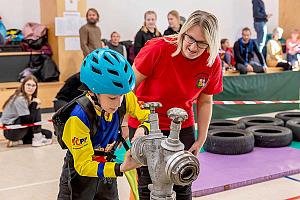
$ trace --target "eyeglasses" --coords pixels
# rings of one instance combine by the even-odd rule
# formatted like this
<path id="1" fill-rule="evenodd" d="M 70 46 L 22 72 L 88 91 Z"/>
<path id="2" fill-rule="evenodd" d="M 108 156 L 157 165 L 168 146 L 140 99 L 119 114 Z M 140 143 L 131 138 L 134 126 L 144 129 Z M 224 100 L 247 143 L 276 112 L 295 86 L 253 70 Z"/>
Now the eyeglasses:
<path id="1" fill-rule="evenodd" d="M 195 40 L 193 37 L 187 34 L 184 34 L 184 39 L 187 43 L 191 45 L 195 43 L 196 43 L 197 47 L 201 49 L 207 49 L 209 46 L 210 45 L 204 42 Z"/>
<path id="2" fill-rule="evenodd" d="M 26 87 L 30 87 L 35 88 L 36 86 L 36 84 L 34 84 L 26 83 L 25 85 Z"/>

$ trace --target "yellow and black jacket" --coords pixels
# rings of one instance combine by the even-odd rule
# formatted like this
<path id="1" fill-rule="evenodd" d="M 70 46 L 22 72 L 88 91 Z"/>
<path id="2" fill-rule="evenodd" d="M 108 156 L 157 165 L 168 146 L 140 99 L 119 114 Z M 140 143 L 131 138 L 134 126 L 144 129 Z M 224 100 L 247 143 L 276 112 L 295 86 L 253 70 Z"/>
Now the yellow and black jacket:
<path id="1" fill-rule="evenodd" d="M 86 114 L 80 105 L 76 105 L 72 112 L 70 117 L 66 123 L 63 134 L 63 140 L 73 157 L 75 170 L 80 176 L 97 177 L 101 178 L 105 177 L 109 178 L 113 178 L 121 175 L 120 170 L 120 165 L 114 162 L 100 162 L 95 160 L 94 149 L 105 149 L 107 145 L 115 142 L 118 138 L 119 122 L 119 116 L 117 112 L 108 116 L 104 119 L 100 117 L 101 113 L 96 109 L 97 117 L 100 123 L 100 127 L 97 127 L 97 133 L 90 138 L 90 123 Z M 141 109 L 133 92 L 130 92 L 123 97 L 126 98 L 126 113 L 137 118 L 140 121 L 149 129 L 149 124 L 143 121 L 148 120 L 149 111 Z"/>

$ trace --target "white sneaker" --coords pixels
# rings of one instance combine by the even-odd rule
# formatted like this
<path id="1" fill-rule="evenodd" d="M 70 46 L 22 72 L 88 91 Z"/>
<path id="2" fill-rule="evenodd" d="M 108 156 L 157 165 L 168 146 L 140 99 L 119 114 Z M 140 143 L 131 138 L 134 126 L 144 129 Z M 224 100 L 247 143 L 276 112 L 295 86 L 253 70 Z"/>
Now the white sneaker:
<path id="1" fill-rule="evenodd" d="M 23 143 L 23 141 L 22 140 L 16 141 L 11 141 L 9 140 L 7 144 L 7 147 L 15 147 L 19 145 L 22 145 Z"/>
<path id="2" fill-rule="evenodd" d="M 48 145 L 52 143 L 52 139 L 46 139 L 44 135 L 41 134 L 43 133 L 36 133 L 38 134 L 34 134 L 34 136 L 32 140 L 32 146 L 34 147 L 38 147 Z"/>

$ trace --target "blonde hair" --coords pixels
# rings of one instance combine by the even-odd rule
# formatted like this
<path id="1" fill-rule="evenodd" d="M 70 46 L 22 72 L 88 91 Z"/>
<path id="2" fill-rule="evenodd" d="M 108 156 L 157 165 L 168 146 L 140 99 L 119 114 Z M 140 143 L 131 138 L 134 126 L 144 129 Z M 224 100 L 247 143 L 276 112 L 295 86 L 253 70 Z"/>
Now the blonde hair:
<path id="1" fill-rule="evenodd" d="M 149 31 L 146 26 L 146 19 L 147 15 L 151 15 L 151 14 L 155 15 L 156 20 L 157 19 L 157 15 L 155 11 L 149 10 L 150 11 L 146 11 L 144 14 L 144 23 L 141 29 L 143 32 L 147 33 Z M 157 28 L 155 28 L 155 34 L 157 37 L 161 35 Z"/>
<path id="2" fill-rule="evenodd" d="M 183 44 L 184 36 L 185 33 L 192 27 L 197 25 L 200 26 L 204 34 L 204 36 L 209 46 L 207 50 L 210 53 L 207 63 L 210 66 L 212 66 L 215 60 L 218 55 L 219 48 L 220 46 L 218 21 L 216 17 L 212 14 L 204 11 L 198 10 L 196 10 L 191 14 L 187 20 L 183 25 L 180 31 L 177 35 L 170 36 L 166 36 L 166 38 L 171 38 L 171 40 L 164 39 L 168 42 L 172 44 L 176 44 L 178 46 L 177 47 L 176 51 L 172 54 L 173 57 L 177 55 L 181 52 Z"/>
<path id="3" fill-rule="evenodd" d="M 167 16 L 171 15 L 175 17 L 175 18 L 179 20 L 177 21 L 180 21 L 180 16 L 178 11 L 176 10 L 171 10 L 168 14 Z"/>

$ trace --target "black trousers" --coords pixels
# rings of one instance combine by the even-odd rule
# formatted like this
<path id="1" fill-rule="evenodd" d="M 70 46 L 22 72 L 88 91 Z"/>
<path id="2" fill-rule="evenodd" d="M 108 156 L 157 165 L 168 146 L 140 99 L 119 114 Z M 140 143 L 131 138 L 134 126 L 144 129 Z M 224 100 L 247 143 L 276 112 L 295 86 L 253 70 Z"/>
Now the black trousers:
<path id="1" fill-rule="evenodd" d="M 148 167 L 144 166 L 138 169 L 137 168 L 138 176 L 138 188 L 139 192 L 140 200 L 149 200 L 150 198 L 150 190 L 148 189 L 148 185 L 152 183 L 148 169 Z M 188 150 L 194 144 L 195 140 L 195 130 L 194 126 L 190 127 L 181 129 L 179 137 L 181 142 L 185 145 L 185 150 Z M 192 194 L 191 185 L 183 186 L 174 185 L 173 189 L 176 193 L 176 200 L 192 200 Z M 130 140 L 132 139 L 136 130 L 135 128 L 129 127 L 129 134 Z M 163 134 L 166 136 L 168 136 L 170 132 L 169 130 L 162 130 Z"/>
<path id="2" fill-rule="evenodd" d="M 116 178 L 112 179 L 108 182 L 95 177 L 88 177 L 79 175 L 74 168 L 74 162 L 71 154 L 68 151 L 65 157 L 61 175 L 60 180 L 59 187 L 58 200 L 117 200 L 119 199 L 118 195 L 117 182 Z"/>
<path id="3" fill-rule="evenodd" d="M 41 132 L 47 139 L 48 139 L 52 138 L 52 134 L 51 131 L 44 129 L 41 128 L 41 126 L 32 126 L 34 127 L 30 127 L 18 129 L 8 130 L 4 130 L 4 134 L 5 138 L 11 141 L 14 141 L 23 140 L 24 145 L 25 144 L 31 144 L 32 142 L 33 134 Z M 41 114 L 40 109 L 36 109 L 33 116 L 33 122 L 36 122 L 41 121 Z M 14 125 L 19 124 L 21 124 L 21 119 L 19 118 L 17 118 L 14 123 Z"/>

